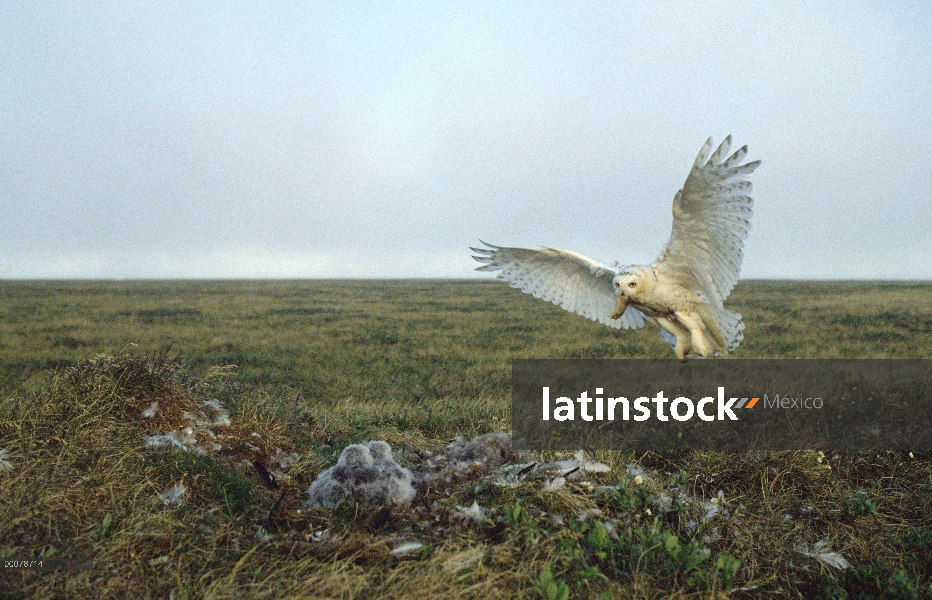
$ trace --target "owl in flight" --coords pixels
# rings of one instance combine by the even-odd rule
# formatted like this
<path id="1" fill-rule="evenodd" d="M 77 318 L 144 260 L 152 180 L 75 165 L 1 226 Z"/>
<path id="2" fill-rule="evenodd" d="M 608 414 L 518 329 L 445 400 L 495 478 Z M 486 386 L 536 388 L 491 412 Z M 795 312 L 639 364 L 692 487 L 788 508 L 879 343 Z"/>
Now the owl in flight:
<path id="1" fill-rule="evenodd" d="M 553 303 L 564 309 L 615 328 L 640 328 L 647 319 L 659 325 L 661 337 L 673 346 L 676 356 L 683 361 L 689 353 L 703 357 L 721 356 L 737 347 L 744 335 L 741 314 L 725 309 L 723 305 L 738 279 L 752 212 L 751 183 L 747 178 L 761 163 L 757 161 L 741 164 L 747 154 L 747 145 L 728 156 L 732 141 L 729 135 L 713 153 L 711 138 L 703 145 L 682 188 L 674 197 L 672 234 L 660 255 L 650 266 L 609 267 L 574 252 L 550 248 L 532 249 L 499 247 L 482 242 L 485 248 L 473 248 L 476 260 L 484 264 L 478 271 L 500 271 L 498 276 L 524 292 Z"/>

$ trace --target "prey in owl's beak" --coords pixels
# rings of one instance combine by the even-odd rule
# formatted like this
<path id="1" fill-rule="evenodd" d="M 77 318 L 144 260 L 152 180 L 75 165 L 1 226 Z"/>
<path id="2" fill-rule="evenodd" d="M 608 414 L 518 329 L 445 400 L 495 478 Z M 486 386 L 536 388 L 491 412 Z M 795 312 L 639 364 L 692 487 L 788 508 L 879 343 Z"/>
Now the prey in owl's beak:
<path id="1" fill-rule="evenodd" d="M 619 294 L 617 302 L 614 312 L 610 316 L 610 318 L 616 320 L 621 318 L 625 311 L 628 304 L 628 300 L 624 294 Z"/>

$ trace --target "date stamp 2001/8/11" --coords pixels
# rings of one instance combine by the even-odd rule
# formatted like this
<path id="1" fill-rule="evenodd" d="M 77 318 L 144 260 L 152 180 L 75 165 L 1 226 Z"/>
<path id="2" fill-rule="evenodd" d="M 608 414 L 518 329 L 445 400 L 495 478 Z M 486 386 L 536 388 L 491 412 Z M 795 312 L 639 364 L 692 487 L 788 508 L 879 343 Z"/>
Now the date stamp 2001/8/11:
<path id="1" fill-rule="evenodd" d="M 63 558 L 40 558 L 18 557 L 9 557 L 7 558 L 0 558 L 0 571 L 19 570 L 89 570 L 93 569 L 93 557 Z"/>

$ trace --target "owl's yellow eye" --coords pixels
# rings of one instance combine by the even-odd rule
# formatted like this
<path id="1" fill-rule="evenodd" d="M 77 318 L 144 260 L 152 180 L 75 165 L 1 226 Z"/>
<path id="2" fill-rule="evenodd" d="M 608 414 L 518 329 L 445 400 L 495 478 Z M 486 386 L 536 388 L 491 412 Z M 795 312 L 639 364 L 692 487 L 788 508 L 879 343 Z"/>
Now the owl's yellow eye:
<path id="1" fill-rule="evenodd" d="M 614 284 L 616 288 L 620 288 L 620 284 L 617 282 Z"/>
<path id="2" fill-rule="evenodd" d="M 636 283 L 635 282 L 631 282 L 627 285 L 632 288 L 636 287 Z"/>

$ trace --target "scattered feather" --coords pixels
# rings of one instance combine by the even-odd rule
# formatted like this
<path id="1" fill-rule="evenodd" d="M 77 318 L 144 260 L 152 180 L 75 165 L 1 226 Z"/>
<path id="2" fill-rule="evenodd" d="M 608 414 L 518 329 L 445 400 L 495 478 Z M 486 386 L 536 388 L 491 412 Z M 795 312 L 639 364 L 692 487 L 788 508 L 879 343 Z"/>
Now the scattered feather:
<path id="1" fill-rule="evenodd" d="M 203 406 L 209 409 L 214 414 L 207 416 L 209 421 L 205 423 L 201 422 L 203 424 L 214 427 L 225 427 L 230 425 L 231 423 L 228 413 L 219 401 L 215 399 L 203 402 Z"/>
<path id="2" fill-rule="evenodd" d="M 485 509 L 478 505 L 477 501 L 474 501 L 472 505 L 468 508 L 460 506 L 456 506 L 454 510 L 457 515 L 464 519 L 473 521 L 477 523 L 482 523 L 486 513 Z"/>
<path id="3" fill-rule="evenodd" d="M 166 434 L 150 436 L 146 436 L 145 441 L 147 446 L 152 447 L 169 447 L 174 446 L 184 450 L 190 450 L 189 446 L 178 435 L 173 432 L 170 432 Z"/>
<path id="4" fill-rule="evenodd" d="M 611 468 L 605 464 L 587 459 L 583 451 L 579 451 L 570 459 L 551 462 L 540 466 L 538 470 L 562 477 L 567 478 L 579 478 L 585 472 L 610 472 Z"/>
<path id="5" fill-rule="evenodd" d="M 218 412 L 224 412 L 225 410 L 221 403 L 216 399 L 212 399 L 204 402 L 203 404 L 208 407 Z"/>
<path id="6" fill-rule="evenodd" d="M 408 542 L 403 542 L 397 546 L 391 551 L 391 555 L 396 556 L 404 556 L 420 550 L 425 546 L 421 543 L 416 541 L 406 541 Z"/>
<path id="7" fill-rule="evenodd" d="M 577 518 L 581 521 L 585 522 L 595 517 L 596 518 L 604 515 L 603 510 L 596 508 L 589 510 L 584 510 L 577 514 Z"/>
<path id="8" fill-rule="evenodd" d="M 659 495 L 654 498 L 655 505 L 661 513 L 666 513 L 672 510 L 674 502 L 674 498 L 665 492 L 661 492 Z"/>
<path id="9" fill-rule="evenodd" d="M 142 416 L 146 418 L 152 418 L 156 416 L 158 406 L 158 402 L 154 400 L 146 410 L 142 412 Z"/>
<path id="10" fill-rule="evenodd" d="M 563 489 L 566 484 L 566 479 L 563 477 L 557 477 L 552 480 L 545 481 L 544 485 L 543 485 L 541 490 L 541 494 L 549 493 L 553 493 Z"/>
<path id="11" fill-rule="evenodd" d="M 285 453 L 280 449 L 276 447 L 276 454 L 274 460 L 281 469 L 287 469 L 294 465 L 300 458 L 299 452 Z"/>
<path id="12" fill-rule="evenodd" d="M 583 451 L 578 451 L 574 458 L 583 470 L 589 472 L 610 472 L 611 468 L 603 463 L 587 459 Z"/>
<path id="13" fill-rule="evenodd" d="M 158 494 L 161 501 L 168 506 L 180 506 L 183 501 L 183 495 L 187 492 L 187 488 L 180 480 L 171 488 Z"/>
<path id="14" fill-rule="evenodd" d="M 472 548 L 455 554 L 443 562 L 443 570 L 449 572 L 456 573 L 471 567 L 480 560 L 485 553 L 484 548 Z"/>
<path id="15" fill-rule="evenodd" d="M 565 522 L 565 516 L 558 514 L 551 514 L 547 516 L 548 520 L 553 526 L 558 527 L 562 527 Z"/>
<path id="16" fill-rule="evenodd" d="M 580 465 L 574 457 L 573 459 L 563 460 L 543 464 L 538 467 L 538 471 L 544 472 L 564 477 L 568 476 L 580 470 Z"/>
<path id="17" fill-rule="evenodd" d="M 12 469 L 12 464 L 8 461 L 9 455 L 6 450 L 0 450 L 0 470 L 8 470 Z"/>
<path id="18" fill-rule="evenodd" d="M 515 488 L 521 485 L 528 477 L 539 463 L 520 463 L 514 464 L 506 465 L 499 470 L 491 482 L 496 486 L 508 488 Z"/>
<path id="19" fill-rule="evenodd" d="M 828 544 L 826 539 L 822 539 L 814 544 L 810 550 L 806 545 L 797 545 L 796 551 L 806 556 L 811 557 L 816 559 L 820 562 L 836 569 L 843 570 L 850 568 L 851 564 L 839 553 L 828 549 Z"/>
<path id="20" fill-rule="evenodd" d="M 260 525 L 258 525 L 256 531 L 253 536 L 258 542 L 267 543 L 273 540 L 273 537 Z"/>
<path id="21" fill-rule="evenodd" d="M 703 502 L 702 506 L 705 511 L 703 519 L 704 522 L 710 521 L 723 511 L 724 507 L 724 493 L 722 490 L 718 490 L 717 496 Z"/>
<path id="22" fill-rule="evenodd" d="M 617 527 L 615 521 L 602 520 L 604 521 L 600 521 L 602 525 L 605 529 L 607 534 L 613 539 L 617 541 L 619 539 Z"/>
<path id="23" fill-rule="evenodd" d="M 463 470 L 473 467 L 495 468 L 507 463 L 514 455 L 511 448 L 511 436 L 506 433 L 499 432 L 481 435 L 466 441 L 459 437 L 449 444 L 445 453 L 447 468 L 453 470 Z"/>
<path id="24" fill-rule="evenodd" d="M 311 534 L 311 539 L 315 542 L 323 542 L 330 538 L 329 529 L 325 529 L 323 530 L 318 530 Z"/>

